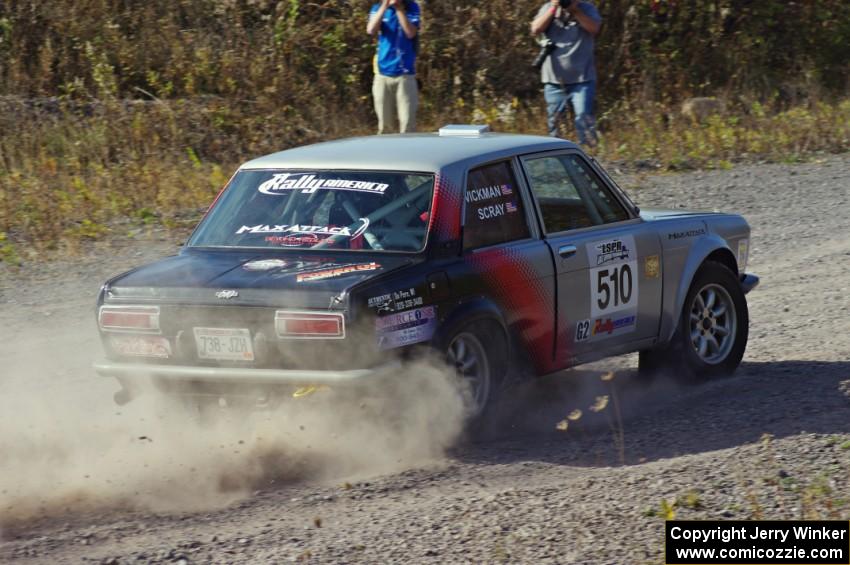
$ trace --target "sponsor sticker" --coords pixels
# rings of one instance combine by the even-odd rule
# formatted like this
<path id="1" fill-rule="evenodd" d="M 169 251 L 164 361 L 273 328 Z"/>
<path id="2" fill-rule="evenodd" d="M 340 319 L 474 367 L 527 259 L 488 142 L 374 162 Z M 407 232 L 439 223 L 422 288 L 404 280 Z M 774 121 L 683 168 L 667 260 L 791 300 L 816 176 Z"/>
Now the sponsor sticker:
<path id="1" fill-rule="evenodd" d="M 368 307 L 374 308 L 379 312 L 393 312 L 406 310 L 415 307 L 422 306 L 424 302 L 423 297 L 417 296 L 415 288 L 409 288 L 369 298 L 367 302 Z"/>
<path id="2" fill-rule="evenodd" d="M 245 263 L 242 267 L 244 270 L 251 271 L 266 271 L 286 267 L 288 262 L 278 259 L 263 259 L 261 260 L 256 260 Z"/>
<path id="3" fill-rule="evenodd" d="M 376 270 L 380 268 L 380 264 L 373 262 L 368 263 L 345 265 L 330 269 L 298 274 L 296 278 L 297 282 L 308 282 L 327 279 L 336 277 L 352 273 Z"/>
<path id="4" fill-rule="evenodd" d="M 615 312 L 637 309 L 638 300 L 637 251 L 634 237 L 629 235 L 591 242 L 587 246 L 590 282 L 590 309 L 592 318 L 601 318 Z"/>
<path id="5" fill-rule="evenodd" d="M 280 225 L 274 225 L 260 224 L 253 226 L 248 226 L 244 225 L 236 231 L 236 235 L 249 234 L 271 234 L 341 236 L 346 236 L 352 238 L 356 238 L 368 229 L 369 225 L 369 218 L 360 218 L 358 227 L 353 231 L 347 226 L 318 226 L 298 224 L 290 225 L 286 224 Z"/>
<path id="6" fill-rule="evenodd" d="M 376 335 L 380 349 L 391 349 L 425 341 L 432 338 L 436 329 L 436 309 L 433 305 L 387 315 L 375 320 Z"/>
<path id="7" fill-rule="evenodd" d="M 700 236 L 705 235 L 706 231 L 704 228 L 697 228 L 688 230 L 673 232 L 667 234 L 669 240 L 675 240 Z"/>
<path id="8" fill-rule="evenodd" d="M 636 326 L 636 313 L 632 312 L 622 316 L 616 317 L 608 317 L 582 320 L 576 324 L 575 341 L 577 343 L 600 340 L 634 331 Z"/>
<path id="9" fill-rule="evenodd" d="M 626 330 L 617 333 L 627 333 L 634 330 L 636 321 L 636 315 L 629 315 L 617 318 L 595 319 L 591 333 L 594 336 L 605 334 L 610 337 L 619 330 Z"/>
<path id="10" fill-rule="evenodd" d="M 644 274 L 645 278 L 650 279 L 658 278 L 660 275 L 660 257 L 657 255 L 653 255 L 645 257 L 644 262 Z"/>
<path id="11" fill-rule="evenodd" d="M 383 195 L 388 187 L 388 184 L 364 181 L 358 181 L 340 178 L 317 178 L 316 173 L 275 173 L 272 178 L 259 185 L 258 189 L 261 193 L 271 195 L 283 195 L 293 191 L 299 191 L 306 194 L 311 194 L 319 190 L 340 190 L 362 192 Z"/>
<path id="12" fill-rule="evenodd" d="M 272 244 L 287 247 L 300 247 L 317 245 L 325 237 L 321 238 L 314 234 L 292 234 L 294 235 L 278 236 L 266 236 L 265 241 Z"/>

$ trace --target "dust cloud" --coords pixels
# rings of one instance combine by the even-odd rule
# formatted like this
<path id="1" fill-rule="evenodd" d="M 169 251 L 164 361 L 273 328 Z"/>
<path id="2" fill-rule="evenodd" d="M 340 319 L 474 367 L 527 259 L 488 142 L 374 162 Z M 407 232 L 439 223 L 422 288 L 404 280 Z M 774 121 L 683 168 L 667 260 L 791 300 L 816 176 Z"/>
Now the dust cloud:
<path id="1" fill-rule="evenodd" d="M 267 410 L 224 408 L 212 401 L 202 413 L 178 399 L 149 391 L 126 406 L 114 405 L 111 393 L 119 388 L 116 381 L 95 376 L 89 365 L 101 352 L 93 333 L 64 350 L 52 344 L 63 343 L 62 334 L 54 329 L 50 340 L 37 341 L 17 354 L 0 349 L 0 359 L 8 352 L 0 384 L 0 535 L 33 520 L 83 512 L 111 510 L 196 511 L 223 507 L 259 489 L 300 481 L 339 481 L 396 471 L 439 458 L 458 437 L 463 427 L 463 393 L 453 375 L 431 360 L 409 363 L 388 381 L 392 384 L 354 394 L 337 390 L 318 390 L 300 399 L 288 395 L 279 406 Z M 11 338 L 21 344 L 26 336 L 16 336 Z"/>

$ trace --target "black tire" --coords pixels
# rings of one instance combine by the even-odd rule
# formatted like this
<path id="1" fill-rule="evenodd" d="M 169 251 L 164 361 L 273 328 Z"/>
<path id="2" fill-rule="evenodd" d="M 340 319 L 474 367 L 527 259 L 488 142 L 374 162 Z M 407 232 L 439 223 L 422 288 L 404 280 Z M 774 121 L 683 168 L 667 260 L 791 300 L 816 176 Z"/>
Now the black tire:
<path id="1" fill-rule="evenodd" d="M 729 375 L 739 366 L 746 348 L 749 322 L 747 302 L 740 283 L 734 272 L 722 263 L 707 261 L 700 268 L 694 278 L 685 299 L 677 328 L 670 344 L 666 348 L 639 352 L 639 371 L 643 374 L 650 374 L 665 370 L 686 381 L 693 381 Z"/>
<path id="2" fill-rule="evenodd" d="M 459 378 L 466 379 L 468 384 L 467 409 L 468 422 L 479 422 L 494 405 L 502 389 L 509 362 L 509 349 L 504 333 L 497 323 L 486 320 L 480 320 L 462 324 L 448 333 L 441 345 L 442 354 L 449 365 L 455 367 Z M 473 374 L 475 369 L 479 369 L 477 374 Z M 473 360 L 474 366 L 468 363 Z"/>

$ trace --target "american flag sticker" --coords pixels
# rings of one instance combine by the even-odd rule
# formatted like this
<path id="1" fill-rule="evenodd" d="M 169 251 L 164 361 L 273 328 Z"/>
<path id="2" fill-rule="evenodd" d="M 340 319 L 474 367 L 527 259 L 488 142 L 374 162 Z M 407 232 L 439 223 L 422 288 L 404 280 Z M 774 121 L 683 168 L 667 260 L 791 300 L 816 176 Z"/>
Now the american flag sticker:
<path id="1" fill-rule="evenodd" d="M 501 190 L 501 194 L 506 196 L 511 194 L 512 196 L 513 192 L 512 188 L 508 185 L 507 184 L 503 184 L 500 188 Z"/>
<path id="2" fill-rule="evenodd" d="M 506 205 L 506 209 L 508 213 L 517 212 L 518 208 L 515 202 L 507 202 Z"/>

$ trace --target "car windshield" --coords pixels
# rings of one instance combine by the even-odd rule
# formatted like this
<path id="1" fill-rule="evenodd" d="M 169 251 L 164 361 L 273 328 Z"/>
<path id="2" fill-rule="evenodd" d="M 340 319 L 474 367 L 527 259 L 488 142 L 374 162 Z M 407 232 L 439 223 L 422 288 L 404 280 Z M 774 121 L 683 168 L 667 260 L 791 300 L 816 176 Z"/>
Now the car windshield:
<path id="1" fill-rule="evenodd" d="M 237 173 L 228 187 L 189 241 L 189 246 L 369 250 L 415 252 L 424 248 L 429 220 L 434 181 L 432 174 L 373 171 L 339 171 L 245 170 Z"/>

